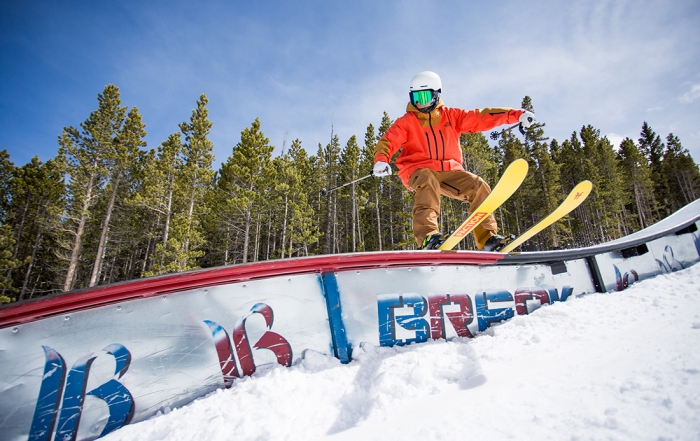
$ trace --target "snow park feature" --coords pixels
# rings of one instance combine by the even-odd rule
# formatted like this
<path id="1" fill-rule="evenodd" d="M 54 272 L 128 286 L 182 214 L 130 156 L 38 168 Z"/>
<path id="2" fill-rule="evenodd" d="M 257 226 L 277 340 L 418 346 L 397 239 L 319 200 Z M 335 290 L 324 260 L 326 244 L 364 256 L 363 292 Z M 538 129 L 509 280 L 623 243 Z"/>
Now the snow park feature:
<path id="1" fill-rule="evenodd" d="M 689 268 L 700 260 L 700 201 L 696 201 L 651 227 L 616 241 L 581 249 L 511 254 L 493 252 L 431 251 L 383 252 L 307 257 L 214 268 L 103 286 L 0 307 L 0 438 L 5 439 L 55 440 L 117 438 L 123 429 L 134 440 L 136 426 L 122 428 L 182 406 L 223 388 L 254 390 L 256 381 L 247 378 L 292 366 L 289 372 L 304 366 L 309 370 L 338 372 L 335 363 L 357 374 L 359 384 L 346 396 L 344 386 L 327 383 L 326 395 L 339 398 L 336 417 L 324 431 L 331 437 L 349 436 L 358 422 L 372 419 L 371 408 L 386 406 L 384 394 L 367 410 L 360 405 L 376 393 L 373 373 L 381 373 L 384 388 L 434 388 L 429 375 L 436 375 L 475 393 L 489 389 L 473 363 L 472 349 L 461 338 L 500 332 L 514 322 L 524 329 L 548 315 L 550 328 L 557 320 L 557 305 L 575 297 L 590 298 L 585 294 L 624 291 L 667 272 L 682 271 L 697 276 L 697 267 Z M 421 411 L 412 406 L 385 416 L 405 438 L 416 415 L 439 419 L 439 404 L 427 394 Z M 655 372 L 645 370 L 645 379 L 616 386 L 654 402 L 659 396 L 664 409 L 700 404 L 693 396 L 682 401 L 640 391 Z M 615 300 L 617 321 L 631 325 L 644 313 L 639 306 L 627 312 L 622 301 Z M 561 340 L 542 360 L 539 372 L 551 372 L 546 365 L 571 353 Z M 394 373 L 383 360 L 394 357 L 416 365 L 415 375 Z M 608 406 L 600 419 L 589 425 L 613 428 L 619 419 L 615 406 Z M 585 323 L 569 323 L 581 337 L 596 330 L 595 313 L 588 313 Z M 422 438 L 435 439 L 457 433 L 454 421 L 447 432 L 421 425 Z M 677 375 L 694 386 L 699 366 L 679 366 Z M 680 314 L 670 305 L 654 305 L 654 291 L 641 295 L 650 306 L 668 308 L 666 315 Z M 644 326 L 653 335 L 668 320 L 659 315 Z M 306 391 L 289 386 L 285 390 L 291 407 Z M 487 338 L 472 340 L 488 359 Z M 423 361 L 439 371 L 431 374 L 420 367 Z M 494 352 L 493 357 L 508 363 L 508 354 Z M 236 427 L 226 427 L 231 439 L 237 439 Z M 555 304 L 530 317 L 526 317 L 545 304 Z M 533 345 L 545 337 L 530 336 L 528 341 Z M 539 393 L 520 378 L 531 395 Z M 244 397 L 267 399 L 253 391 Z M 360 437 L 372 439 L 371 432 Z"/>
<path id="2" fill-rule="evenodd" d="M 472 339 L 431 340 L 423 344 L 387 347 L 361 344 L 354 353 L 351 364 L 342 364 L 335 358 L 310 351 L 289 369 L 276 364 L 237 381 L 231 389 L 221 389 L 178 409 L 166 409 L 155 418 L 125 427 L 106 436 L 104 441 L 277 440 L 379 441 L 394 440 L 616 440 L 623 441 L 696 440 L 700 431 L 700 352 L 693 349 L 700 346 L 700 265 L 636 283 L 623 292 L 589 294 L 541 308 L 529 316 L 517 316 Z"/>

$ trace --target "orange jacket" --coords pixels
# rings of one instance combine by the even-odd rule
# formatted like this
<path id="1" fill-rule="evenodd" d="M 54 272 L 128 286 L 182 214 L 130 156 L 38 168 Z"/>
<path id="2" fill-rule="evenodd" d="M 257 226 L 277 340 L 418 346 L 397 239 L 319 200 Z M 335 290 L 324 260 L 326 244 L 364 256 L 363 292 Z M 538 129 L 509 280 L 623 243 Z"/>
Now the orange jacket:
<path id="1" fill-rule="evenodd" d="M 392 156 L 402 147 L 404 148 L 395 162 L 399 170 L 398 174 L 405 186 L 409 189 L 408 180 L 413 172 L 420 168 L 427 168 L 438 171 L 462 170 L 462 153 L 459 140 L 461 134 L 486 131 L 501 125 L 517 123 L 524 111 L 507 108 L 492 108 L 467 110 L 445 107 L 441 99 L 435 109 L 428 113 L 422 113 L 416 107 L 409 103 L 407 107 L 407 113 L 395 121 L 379 141 L 374 150 L 374 162 L 382 161 L 389 163 Z"/>

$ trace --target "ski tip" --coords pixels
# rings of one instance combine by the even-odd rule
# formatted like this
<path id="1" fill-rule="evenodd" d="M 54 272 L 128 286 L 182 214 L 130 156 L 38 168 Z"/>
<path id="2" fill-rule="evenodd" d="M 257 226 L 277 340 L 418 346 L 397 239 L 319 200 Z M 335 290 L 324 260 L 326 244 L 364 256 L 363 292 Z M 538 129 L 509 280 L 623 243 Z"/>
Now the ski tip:
<path id="1" fill-rule="evenodd" d="M 579 201 L 576 206 L 584 201 L 590 194 L 592 190 L 593 186 L 592 182 L 588 180 L 584 180 L 586 181 L 582 181 L 574 187 L 567 198 L 568 199 L 572 198 Z"/>
<path id="2" fill-rule="evenodd" d="M 504 173 L 505 176 L 506 172 L 511 173 L 515 173 L 523 175 L 527 174 L 529 167 L 528 163 L 524 158 L 520 158 L 511 162 Z"/>

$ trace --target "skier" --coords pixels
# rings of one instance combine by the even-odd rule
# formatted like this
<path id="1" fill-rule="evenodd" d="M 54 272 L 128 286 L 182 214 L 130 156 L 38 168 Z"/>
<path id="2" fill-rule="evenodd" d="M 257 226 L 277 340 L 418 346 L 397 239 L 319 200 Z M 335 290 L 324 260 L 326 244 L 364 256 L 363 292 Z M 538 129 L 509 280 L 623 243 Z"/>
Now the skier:
<path id="1" fill-rule="evenodd" d="M 462 133 L 482 132 L 504 124 L 520 123 L 524 128 L 529 128 L 535 120 L 534 113 L 510 108 L 491 108 L 468 110 L 446 107 L 440 97 L 442 85 L 440 77 L 434 72 L 426 71 L 418 74 L 410 81 L 407 113 L 395 121 L 381 138 L 374 150 L 374 166 L 372 174 L 377 178 L 391 175 L 390 159 L 399 149 L 403 148 L 396 161 L 399 176 L 404 184 L 415 196 L 413 211 L 413 229 L 416 242 L 421 249 L 438 249 L 447 237 L 442 235 L 438 227 L 438 218 L 440 211 L 440 195 L 469 202 L 470 213 L 492 192 L 488 184 L 480 177 L 464 170 L 462 163 L 462 153 L 459 140 Z M 497 251 L 504 247 L 510 239 L 498 234 L 496 221 L 494 215 L 489 215 L 473 231 L 478 250 Z"/>

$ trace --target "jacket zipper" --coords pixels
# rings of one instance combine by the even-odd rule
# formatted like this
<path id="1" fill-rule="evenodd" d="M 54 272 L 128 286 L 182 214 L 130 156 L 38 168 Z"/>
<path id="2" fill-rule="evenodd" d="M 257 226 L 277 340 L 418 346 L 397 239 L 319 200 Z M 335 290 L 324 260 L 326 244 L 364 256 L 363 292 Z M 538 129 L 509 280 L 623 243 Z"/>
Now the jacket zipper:
<path id="1" fill-rule="evenodd" d="M 432 125 L 432 116 L 431 111 L 429 114 L 428 112 L 429 118 L 429 125 L 435 142 L 436 148 L 436 160 L 440 160 L 439 150 L 439 146 L 437 140 L 437 138 Z M 444 165 L 441 161 L 441 170 L 444 171 Z M 443 159 L 444 157 L 444 150 L 443 152 Z M 444 146 L 444 141 L 443 143 L 443 148 Z M 430 148 L 430 144 L 428 143 L 428 144 Z M 427 132 L 426 135 L 427 137 Z"/>

